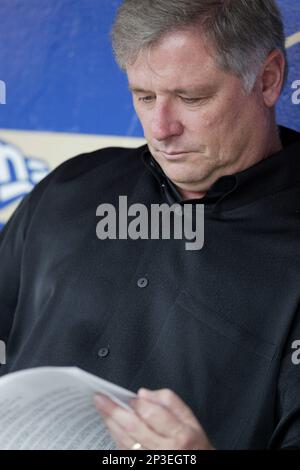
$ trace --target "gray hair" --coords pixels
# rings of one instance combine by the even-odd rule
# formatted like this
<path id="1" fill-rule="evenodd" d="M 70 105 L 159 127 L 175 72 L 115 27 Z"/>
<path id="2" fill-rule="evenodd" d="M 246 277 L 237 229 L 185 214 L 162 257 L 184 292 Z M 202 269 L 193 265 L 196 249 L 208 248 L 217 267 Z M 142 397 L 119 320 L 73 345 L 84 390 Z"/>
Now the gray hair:
<path id="1" fill-rule="evenodd" d="M 282 50 L 286 62 L 284 84 L 287 77 L 287 59 L 285 44 L 284 28 L 280 11 L 274 0 L 124 0 L 118 10 L 111 33 L 112 43 L 115 59 L 122 70 L 126 71 L 126 65 L 134 63 L 140 51 L 148 48 L 156 43 L 167 33 L 184 29 L 188 27 L 195 27 L 202 31 L 207 41 L 214 47 L 216 65 L 225 71 L 233 73 L 243 80 L 246 92 L 251 93 L 261 66 L 263 62 L 272 50 L 277 49 Z"/>

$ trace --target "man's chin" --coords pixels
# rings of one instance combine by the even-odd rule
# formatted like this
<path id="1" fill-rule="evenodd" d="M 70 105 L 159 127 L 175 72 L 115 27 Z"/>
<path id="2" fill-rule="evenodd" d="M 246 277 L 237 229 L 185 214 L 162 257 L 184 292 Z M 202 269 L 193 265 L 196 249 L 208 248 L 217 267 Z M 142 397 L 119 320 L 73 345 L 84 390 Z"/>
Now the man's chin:
<path id="1" fill-rule="evenodd" d="M 201 186 L 200 179 L 196 178 L 195 179 L 195 174 L 185 174 L 174 172 L 170 172 L 164 171 L 165 173 L 172 182 L 177 188 L 181 188 L 186 190 L 190 190 L 191 188 L 195 187 L 195 191 L 198 191 L 198 186 Z"/>

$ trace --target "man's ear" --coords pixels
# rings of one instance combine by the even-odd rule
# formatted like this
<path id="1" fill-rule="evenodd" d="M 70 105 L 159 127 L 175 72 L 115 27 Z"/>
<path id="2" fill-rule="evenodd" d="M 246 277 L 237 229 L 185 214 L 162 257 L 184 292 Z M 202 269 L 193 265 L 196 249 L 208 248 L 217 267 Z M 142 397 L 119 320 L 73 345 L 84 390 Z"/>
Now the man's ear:
<path id="1" fill-rule="evenodd" d="M 261 89 L 264 101 L 266 106 L 271 108 L 275 105 L 279 97 L 283 87 L 284 75 L 286 64 L 283 52 L 278 49 L 274 49 L 268 56 L 263 65 L 262 70 L 260 77 Z"/>

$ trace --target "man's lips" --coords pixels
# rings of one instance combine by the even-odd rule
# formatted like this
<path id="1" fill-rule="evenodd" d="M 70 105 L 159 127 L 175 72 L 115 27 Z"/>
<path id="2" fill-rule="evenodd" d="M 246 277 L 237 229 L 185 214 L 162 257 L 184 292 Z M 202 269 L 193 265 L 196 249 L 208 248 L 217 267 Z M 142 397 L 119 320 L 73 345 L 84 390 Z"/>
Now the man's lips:
<path id="1" fill-rule="evenodd" d="M 168 152 L 160 150 L 160 152 L 161 152 L 167 155 L 177 155 L 181 154 L 190 153 L 184 150 L 180 151 L 176 151 Z"/>
<path id="2" fill-rule="evenodd" d="M 154 150 L 167 156 L 174 156 L 188 154 L 192 154 L 194 153 L 199 154 L 199 153 L 203 154 L 207 153 L 207 145 L 203 144 L 198 146 L 198 148 L 194 150 L 181 150 L 165 151 L 158 149 L 157 148 L 153 146 Z"/>
<path id="3" fill-rule="evenodd" d="M 160 153 L 162 153 L 165 158 L 171 160 L 175 160 L 183 157 L 189 153 L 191 152 L 181 151 L 183 152 L 168 152 L 160 151 Z"/>

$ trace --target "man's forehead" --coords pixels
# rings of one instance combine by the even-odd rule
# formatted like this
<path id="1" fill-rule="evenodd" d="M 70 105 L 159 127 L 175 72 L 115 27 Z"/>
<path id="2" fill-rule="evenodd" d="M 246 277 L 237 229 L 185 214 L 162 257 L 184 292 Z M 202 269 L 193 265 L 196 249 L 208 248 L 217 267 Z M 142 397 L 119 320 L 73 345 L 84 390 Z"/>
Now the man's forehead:
<path id="1" fill-rule="evenodd" d="M 224 71 L 220 70 L 217 66 L 214 59 L 208 54 L 198 56 L 197 53 L 188 50 L 189 58 L 181 52 L 175 59 L 167 54 L 157 55 L 153 54 L 149 55 L 145 51 L 141 52 L 134 63 L 126 66 L 129 89 L 133 92 L 143 92 L 153 90 L 159 90 L 163 93 L 172 93 L 176 94 L 185 93 L 207 93 L 219 86 L 220 82 L 224 81 Z"/>
<path id="2" fill-rule="evenodd" d="M 216 68 L 215 55 L 201 40 L 198 33 L 189 31 L 185 32 L 175 32 L 163 36 L 159 41 L 140 50 L 132 63 L 128 63 L 126 67 L 129 78 L 137 76 L 139 80 L 144 76 L 148 77 L 151 76 L 157 78 L 158 80 L 184 74 L 188 74 L 193 81 L 193 76 L 205 77 L 205 74 L 216 73 Z"/>

